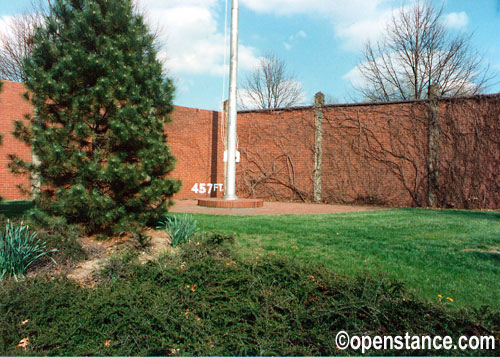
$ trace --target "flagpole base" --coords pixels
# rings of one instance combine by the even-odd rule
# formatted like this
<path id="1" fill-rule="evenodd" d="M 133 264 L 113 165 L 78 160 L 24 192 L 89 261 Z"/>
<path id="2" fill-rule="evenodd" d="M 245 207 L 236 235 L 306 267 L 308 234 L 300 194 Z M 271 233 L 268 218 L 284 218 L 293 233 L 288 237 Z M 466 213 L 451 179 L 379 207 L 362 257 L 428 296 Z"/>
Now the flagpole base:
<path id="1" fill-rule="evenodd" d="M 263 207 L 263 200 L 257 199 L 241 199 L 229 200 L 217 198 L 207 198 L 205 199 L 198 199 L 198 206 L 210 208 L 224 208 L 228 209 L 258 208 Z"/>
<path id="2" fill-rule="evenodd" d="M 227 201 L 238 200 L 238 197 L 235 195 L 224 195 L 222 199 Z"/>

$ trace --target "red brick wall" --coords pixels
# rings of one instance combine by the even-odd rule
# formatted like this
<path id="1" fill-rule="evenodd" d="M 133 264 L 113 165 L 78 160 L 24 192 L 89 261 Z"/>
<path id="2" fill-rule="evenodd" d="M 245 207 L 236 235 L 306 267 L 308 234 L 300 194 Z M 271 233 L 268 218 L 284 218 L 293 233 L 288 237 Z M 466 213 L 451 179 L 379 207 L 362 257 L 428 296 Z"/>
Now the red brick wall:
<path id="1" fill-rule="evenodd" d="M 171 116 L 173 120 L 165 125 L 169 146 L 177 160 L 176 167 L 171 176 L 182 179 L 182 190 L 174 197 L 179 199 L 188 198 L 218 196 L 222 195 L 221 191 L 202 194 L 196 194 L 190 190 L 195 183 L 214 184 L 223 184 L 224 171 L 222 142 L 221 137 L 221 115 L 217 112 L 176 106 Z M 24 160 L 31 161 L 31 152 L 29 148 L 10 135 L 14 128 L 13 121 L 23 119 L 24 115 L 32 112 L 32 108 L 22 96 L 25 91 L 23 84 L 11 82 L 4 82 L 3 89 L 0 94 L 0 132 L 3 137 L 3 144 L 0 148 L 0 196 L 7 200 L 13 200 L 26 199 L 15 186 L 19 184 L 28 185 L 28 180 L 19 176 L 12 175 L 7 166 L 9 162 L 8 155 L 14 153 Z"/>
<path id="2" fill-rule="evenodd" d="M 32 108 L 24 98 L 25 88 L 22 84 L 11 82 L 3 82 L 3 88 L 0 92 L 0 132 L 3 138 L 0 148 L 0 196 L 7 200 L 26 199 L 26 196 L 22 196 L 16 186 L 20 184 L 24 185 L 28 185 L 28 180 L 22 177 L 12 175 L 8 168 L 9 159 L 6 155 L 13 154 L 17 154 L 22 160 L 31 161 L 31 149 L 14 138 L 11 134 L 14 128 L 13 120 L 22 120 L 26 114 L 32 113 Z"/>
<path id="3" fill-rule="evenodd" d="M 252 196 L 274 200 L 311 200 L 313 180 L 312 182 L 314 143 L 314 112 L 309 108 L 296 110 L 244 112 L 238 114 L 238 142 L 241 155 L 241 163 L 237 165 L 237 195 L 244 197 Z"/>
<path id="4" fill-rule="evenodd" d="M 407 206 L 418 205 L 425 199 L 426 187 L 427 128 L 425 103 L 400 103 L 394 104 L 340 106 L 326 107 L 324 111 L 325 120 L 323 124 L 324 131 L 323 158 L 323 199 L 327 202 L 343 203 L 376 204 L 395 206 Z"/>
<path id="5" fill-rule="evenodd" d="M 333 203 L 363 203 L 396 206 L 424 206 L 427 201 L 427 158 L 428 136 L 427 121 L 428 101 L 364 105 L 336 105 L 323 107 L 323 201 Z M 237 164 L 237 194 L 241 197 L 258 197 L 270 200 L 311 200 L 313 192 L 314 110 L 311 106 L 273 111 L 245 111 L 238 114 L 238 149 L 241 153 L 241 163 Z M 500 208 L 500 181 L 497 176 L 500 170 L 500 95 L 440 100 L 440 120 L 442 124 L 440 166 L 440 202 L 442 206 L 469 208 Z M 224 179 L 222 115 L 217 112 L 177 106 L 171 116 L 173 120 L 165 126 L 169 146 L 178 162 L 172 176 L 182 179 L 183 189 L 174 197 L 179 199 L 223 196 L 221 191 L 201 194 L 190 191 L 195 184 L 223 184 Z M 27 161 L 31 158 L 30 150 L 11 136 L 12 120 L 20 119 L 32 110 L 22 97 L 24 90 L 21 84 L 6 82 L 0 97 L 0 131 L 4 137 L 4 145 L 0 147 L 0 195 L 7 199 L 23 199 L 14 185 L 25 182 L 9 173 L 7 154 L 15 153 Z"/>
<path id="6" fill-rule="evenodd" d="M 444 207 L 474 209 L 486 208 L 493 209 L 500 209 L 500 95 L 497 96 L 478 96 L 473 98 L 444 101 L 440 102 L 440 116 L 442 135 L 440 159 L 440 192 L 439 199 Z M 458 120 L 461 118 L 467 118 L 467 120 Z"/>
<path id="7" fill-rule="evenodd" d="M 427 158 L 428 154 L 428 101 L 372 104 L 338 105 L 326 106 L 323 110 L 323 155 L 322 200 L 329 203 L 366 204 L 377 204 L 396 207 L 427 206 L 428 184 Z M 439 164 L 439 183 L 438 202 L 441 207 L 500 209 L 500 140 L 500 95 L 486 95 L 464 98 L 440 99 L 439 104 L 439 114 L 441 126 Z M 251 157 L 245 157 L 239 167 L 238 186 L 240 194 L 277 200 L 312 199 L 313 189 L 312 181 L 314 136 L 314 110 L 311 106 L 281 111 L 257 111 L 240 113 L 238 127 L 241 153 L 251 153 Z"/>
<path id="8" fill-rule="evenodd" d="M 203 194 L 196 194 L 191 190 L 195 184 L 224 184 L 223 146 L 221 136 L 221 130 L 222 120 L 219 112 L 182 107 L 177 106 L 171 116 L 173 120 L 165 126 L 169 146 L 177 160 L 175 169 L 170 175 L 182 179 L 182 190 L 174 197 L 179 199 L 188 198 L 197 198 L 222 196 L 222 192 L 218 190 Z"/>
<path id="9" fill-rule="evenodd" d="M 422 185 L 426 176 L 425 167 L 427 135 L 425 120 L 418 118 L 425 114 L 425 103 L 399 103 L 401 104 L 326 106 L 323 110 L 323 145 L 322 196 L 325 203 L 362 203 L 398 206 L 416 205 L 407 187 L 416 184 L 414 191 L 422 196 Z M 238 167 L 238 193 L 243 196 L 252 196 L 277 200 L 312 200 L 313 190 L 314 143 L 314 109 L 309 107 L 277 111 L 260 111 L 240 112 L 238 119 L 238 132 L 243 161 Z M 388 167 L 386 161 L 395 162 L 397 167 Z M 397 176 L 397 170 L 401 171 L 404 180 Z M 418 120 L 406 120 L 410 117 Z"/>

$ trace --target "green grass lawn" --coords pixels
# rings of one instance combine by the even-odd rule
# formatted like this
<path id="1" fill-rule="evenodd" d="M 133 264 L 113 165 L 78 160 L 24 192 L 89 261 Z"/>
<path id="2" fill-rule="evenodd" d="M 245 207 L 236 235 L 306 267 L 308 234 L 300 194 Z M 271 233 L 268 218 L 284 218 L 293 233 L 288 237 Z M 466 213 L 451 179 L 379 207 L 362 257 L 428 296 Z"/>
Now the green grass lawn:
<path id="1" fill-rule="evenodd" d="M 366 272 L 372 275 L 393 278 L 405 283 L 412 292 L 429 301 L 436 301 L 440 295 L 454 299 L 453 305 L 459 307 L 488 305 L 496 310 L 500 310 L 500 212 L 409 209 L 399 209 L 356 213 L 304 216 L 220 216 L 196 215 L 202 229 L 237 234 L 236 246 L 238 255 L 243 258 L 273 254 L 290 256 L 305 262 L 320 262 L 342 275 L 355 275 Z"/>
<path id="2" fill-rule="evenodd" d="M 382 276 L 403 282 L 418 296 L 430 301 L 436 301 L 439 295 L 452 298 L 454 306 L 460 307 L 488 305 L 500 311 L 500 212 L 489 212 L 446 210 L 394 209 L 366 212 L 320 215 L 254 216 L 227 216 L 195 215 L 204 231 L 214 231 L 237 234 L 236 252 L 242 259 L 270 254 L 289 256 L 304 262 L 319 262 L 341 275 L 355 275 L 367 273 L 373 276 Z M 29 201 L 0 201 L 0 214 L 15 218 L 33 206 Z"/>
<path id="3" fill-rule="evenodd" d="M 148 263 L 137 261 L 140 251 L 129 249 L 112 256 L 97 275 L 98 283 L 89 289 L 65 278 L 40 276 L 20 280 L 8 279 L 0 281 L 0 355 L 338 355 L 354 355 L 360 351 L 340 351 L 334 346 L 335 334 L 342 329 L 352 335 L 380 334 L 393 335 L 411 334 L 450 336 L 494 335 L 499 342 L 500 302 L 500 212 L 403 209 L 355 213 L 303 216 L 220 216 L 196 215 L 203 231 L 219 231 L 197 235 L 188 242 Z M 63 246 L 71 247 L 78 235 L 61 218 L 51 218 L 49 227 L 33 225 L 43 240 L 63 242 Z M 4 212 L 17 221 L 33 219 L 33 215 L 21 217 L 31 204 L 18 202 L 8 202 L 0 205 Z M 499 355 L 497 351 L 440 351 L 447 355 Z M 414 351 L 374 351 L 369 354 L 394 355 L 413 355 Z M 27 337 L 30 344 L 24 349 L 16 345 Z M 469 309 L 489 305 L 491 309 Z"/>

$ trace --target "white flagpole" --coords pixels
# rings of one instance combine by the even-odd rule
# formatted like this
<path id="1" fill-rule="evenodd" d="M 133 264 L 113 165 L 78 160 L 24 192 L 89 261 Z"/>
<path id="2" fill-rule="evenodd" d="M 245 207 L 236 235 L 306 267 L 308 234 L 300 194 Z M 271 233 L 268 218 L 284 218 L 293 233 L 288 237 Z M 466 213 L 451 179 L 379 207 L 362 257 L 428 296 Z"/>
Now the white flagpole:
<path id="1" fill-rule="evenodd" d="M 227 136 L 228 136 L 227 155 L 227 173 L 224 200 L 234 200 L 238 199 L 235 189 L 236 167 L 236 142 L 237 120 L 237 82 L 238 60 L 238 0 L 232 0 L 231 23 L 231 34 L 230 57 L 230 73 L 229 96 L 229 108 Z"/>

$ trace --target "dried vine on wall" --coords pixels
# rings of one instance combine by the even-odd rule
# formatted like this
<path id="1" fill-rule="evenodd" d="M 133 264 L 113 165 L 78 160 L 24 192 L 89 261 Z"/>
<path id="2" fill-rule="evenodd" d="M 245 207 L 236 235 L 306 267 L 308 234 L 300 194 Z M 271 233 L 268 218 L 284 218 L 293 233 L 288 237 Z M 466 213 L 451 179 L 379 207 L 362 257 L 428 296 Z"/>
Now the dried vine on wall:
<path id="1" fill-rule="evenodd" d="M 294 200 L 309 201 L 312 197 L 312 158 L 314 147 L 314 126 L 308 113 L 292 111 L 277 112 L 273 111 L 242 114 L 243 120 L 240 120 L 240 140 L 241 162 L 238 168 L 238 174 L 240 178 L 238 182 L 238 192 L 247 197 L 261 197 L 274 200 Z"/>

